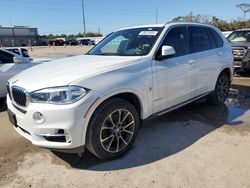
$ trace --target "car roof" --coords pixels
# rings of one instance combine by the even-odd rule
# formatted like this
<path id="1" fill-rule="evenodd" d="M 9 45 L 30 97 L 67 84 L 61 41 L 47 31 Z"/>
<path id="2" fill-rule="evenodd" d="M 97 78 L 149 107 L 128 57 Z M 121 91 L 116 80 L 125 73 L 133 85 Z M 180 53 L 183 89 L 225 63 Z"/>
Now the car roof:
<path id="1" fill-rule="evenodd" d="M 250 28 L 244 28 L 236 30 L 237 31 L 250 31 Z"/>
<path id="2" fill-rule="evenodd" d="M 23 48 L 13 47 L 8 47 L 4 49 L 9 50 L 10 49 L 11 50 L 16 49 L 20 50 L 18 49 L 22 49 Z"/>
<path id="3" fill-rule="evenodd" d="M 9 50 L 23 50 L 28 51 L 26 48 L 20 47 L 8 47 L 4 49 Z"/>
<path id="4" fill-rule="evenodd" d="M 209 24 L 200 23 L 192 22 L 167 22 L 169 23 L 161 24 L 156 24 L 142 25 L 130 27 L 127 27 L 119 29 L 117 31 L 129 29 L 141 28 L 150 27 L 161 27 L 170 26 L 168 27 L 179 25 L 187 25 L 202 26 L 208 27 L 215 28 L 215 27 Z"/>
<path id="5" fill-rule="evenodd" d="M 148 25 L 141 25 L 129 27 L 122 28 L 117 30 L 117 31 L 122 30 L 131 29 L 138 28 L 151 27 L 163 27 L 166 25 L 164 24 L 150 24 Z"/>

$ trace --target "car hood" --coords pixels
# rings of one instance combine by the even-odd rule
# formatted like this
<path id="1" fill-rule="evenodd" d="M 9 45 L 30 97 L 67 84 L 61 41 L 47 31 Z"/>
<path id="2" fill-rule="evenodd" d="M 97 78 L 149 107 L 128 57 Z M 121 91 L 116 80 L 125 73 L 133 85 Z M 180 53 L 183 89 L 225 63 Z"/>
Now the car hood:
<path id="1" fill-rule="evenodd" d="M 239 47 L 246 48 L 244 49 L 250 48 L 250 43 L 248 42 L 231 42 L 231 46 L 234 47 Z"/>
<path id="2" fill-rule="evenodd" d="M 41 64 L 26 70 L 15 76 L 9 80 L 10 85 L 18 86 L 23 88 L 30 92 L 33 91 L 44 88 L 60 86 L 64 86 L 69 84 L 74 81 L 87 78 L 104 72 L 112 70 L 132 64 L 138 61 L 142 57 L 108 56 L 101 56 L 85 55 L 81 55 L 53 61 Z"/>

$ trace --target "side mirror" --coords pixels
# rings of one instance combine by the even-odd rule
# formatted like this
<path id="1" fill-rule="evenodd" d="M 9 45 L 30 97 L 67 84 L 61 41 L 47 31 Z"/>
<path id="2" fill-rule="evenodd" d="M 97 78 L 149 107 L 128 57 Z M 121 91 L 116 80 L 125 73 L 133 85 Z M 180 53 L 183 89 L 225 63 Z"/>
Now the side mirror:
<path id="1" fill-rule="evenodd" d="M 173 47 L 171 46 L 162 46 L 162 49 L 161 56 L 163 56 L 163 57 L 175 55 L 176 53 Z"/>
<path id="2" fill-rule="evenodd" d="M 15 64 L 19 64 L 27 62 L 25 60 L 19 57 L 13 57 L 13 61 Z"/>

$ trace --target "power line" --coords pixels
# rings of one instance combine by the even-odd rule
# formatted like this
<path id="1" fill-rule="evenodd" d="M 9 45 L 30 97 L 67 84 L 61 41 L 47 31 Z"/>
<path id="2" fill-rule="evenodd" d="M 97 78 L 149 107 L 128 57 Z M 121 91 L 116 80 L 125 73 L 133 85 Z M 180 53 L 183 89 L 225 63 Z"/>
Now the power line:
<path id="1" fill-rule="evenodd" d="M 154 14 L 143 14 L 132 12 L 116 10 L 115 9 L 111 10 L 105 10 L 102 8 L 98 9 L 100 8 L 91 7 L 93 8 L 85 8 L 85 12 L 87 10 L 91 13 L 103 13 L 113 15 L 114 13 L 116 14 L 123 15 L 127 15 L 144 16 L 151 16 Z M 15 5 L 10 6 L 1 4 L 1 7 L 13 8 L 13 7 L 29 9 L 46 10 L 50 10 L 65 11 L 65 9 L 57 9 L 50 7 L 33 6 L 29 6 Z M 79 7 L 71 7 L 71 10 L 75 10 L 79 11 L 80 10 Z"/>
<path id="2" fill-rule="evenodd" d="M 33 4 L 38 5 L 40 6 L 36 8 L 41 8 L 40 4 L 41 5 L 46 5 L 50 6 L 45 8 L 48 9 L 47 8 L 51 9 L 53 6 L 58 7 L 63 6 L 67 6 L 67 8 L 70 8 L 79 7 L 80 3 L 79 5 L 78 1 L 64 2 L 57 3 L 53 2 L 35 2 L 32 0 L 9 0 L 8 2 L 4 2 L 4 3 L 17 2 L 23 3 L 27 3 L 30 5 L 28 6 L 26 6 L 27 4 L 24 6 L 21 7 L 31 7 L 30 4 L 35 3 Z M 140 10 L 141 13 L 148 13 L 152 14 L 154 11 L 150 9 L 147 10 L 143 9 L 137 9 L 141 7 L 129 6 L 123 7 L 125 6 L 118 8 L 117 6 L 116 8 L 108 7 L 108 11 L 109 10 L 124 11 L 128 12 L 129 11 L 133 11 L 133 9 Z M 107 7 L 101 5 L 103 4 L 98 4 L 94 3 L 84 2 L 84 5 L 89 5 L 87 6 L 99 9 L 107 8 Z M 11 8 L 14 5 L 10 5 Z M 71 6 L 71 7 L 68 6 L 72 5 Z M 14 6 L 16 6 L 15 4 Z M 42 7 L 44 8 L 46 7 Z M 1 5 L 2 7 L 2 4 Z"/>

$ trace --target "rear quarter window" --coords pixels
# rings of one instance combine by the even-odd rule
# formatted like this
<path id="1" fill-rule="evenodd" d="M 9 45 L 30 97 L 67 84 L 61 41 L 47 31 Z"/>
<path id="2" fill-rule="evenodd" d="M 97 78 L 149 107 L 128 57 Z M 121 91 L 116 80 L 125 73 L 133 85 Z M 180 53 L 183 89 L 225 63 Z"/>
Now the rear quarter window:
<path id="1" fill-rule="evenodd" d="M 207 29 L 207 33 L 209 37 L 210 43 L 211 48 L 213 49 L 217 48 L 217 44 L 216 41 L 214 37 L 210 31 L 211 30 L 207 28 L 206 31 Z"/>

